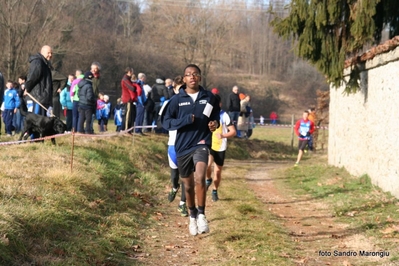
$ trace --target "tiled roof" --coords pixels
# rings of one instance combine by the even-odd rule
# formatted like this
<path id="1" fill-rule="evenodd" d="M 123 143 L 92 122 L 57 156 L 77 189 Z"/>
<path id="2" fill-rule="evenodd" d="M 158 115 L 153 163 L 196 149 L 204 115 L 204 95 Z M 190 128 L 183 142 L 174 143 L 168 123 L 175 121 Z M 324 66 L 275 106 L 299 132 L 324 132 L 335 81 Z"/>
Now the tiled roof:
<path id="1" fill-rule="evenodd" d="M 345 68 L 355 64 L 364 62 L 373 58 L 377 55 L 388 52 L 394 49 L 398 46 L 399 46 L 399 36 L 396 36 L 389 40 L 388 40 L 381 44 L 373 47 L 361 55 L 350 58 L 345 61 Z"/>

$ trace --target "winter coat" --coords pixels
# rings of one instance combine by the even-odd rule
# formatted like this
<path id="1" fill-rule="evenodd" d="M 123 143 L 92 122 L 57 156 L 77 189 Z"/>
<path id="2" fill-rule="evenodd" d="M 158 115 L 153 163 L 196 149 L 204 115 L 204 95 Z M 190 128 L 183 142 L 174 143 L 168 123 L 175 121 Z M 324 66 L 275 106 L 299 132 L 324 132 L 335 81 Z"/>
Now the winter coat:
<path id="1" fill-rule="evenodd" d="M 141 94 L 141 87 L 137 84 L 133 82 L 129 76 L 125 74 L 122 79 L 121 84 L 122 92 L 121 101 L 124 103 L 133 102 L 137 102 L 138 95 L 139 91 Z"/>
<path id="2" fill-rule="evenodd" d="M 17 108 L 19 108 L 20 104 L 20 99 L 18 95 L 18 92 L 14 89 L 6 89 L 4 92 L 4 99 L 3 97 L 4 103 L 4 108 L 5 110 L 9 110 Z"/>
<path id="3" fill-rule="evenodd" d="M 166 86 L 164 85 L 164 81 L 161 79 L 156 79 L 156 84 L 154 84 L 152 88 L 152 92 L 151 96 L 153 101 L 156 102 L 160 102 L 162 101 L 161 98 L 164 97 L 163 101 L 169 98 L 168 90 Z"/>
<path id="4" fill-rule="evenodd" d="M 51 67 L 50 62 L 46 59 L 39 53 L 31 56 L 29 60 L 30 65 L 26 83 L 25 84 L 26 91 L 29 93 L 46 108 L 52 105 L 52 95 L 53 91 L 52 80 Z"/>
<path id="5" fill-rule="evenodd" d="M 64 89 L 67 84 L 68 78 L 64 75 L 57 71 L 54 70 L 50 73 L 52 73 L 52 80 L 53 90 L 53 94 L 52 96 L 56 98 L 60 95 L 57 91 L 60 87 L 61 91 Z"/>
<path id="6" fill-rule="evenodd" d="M 66 87 L 61 91 L 60 96 L 60 102 L 62 106 L 63 110 L 66 106 L 68 110 L 72 110 L 73 108 L 73 101 L 72 103 L 70 93 L 67 89 L 67 87 Z"/>
<path id="7" fill-rule="evenodd" d="M 232 93 L 229 94 L 227 101 L 227 111 L 230 112 L 240 112 L 240 100 L 239 95 L 232 92 Z"/>
<path id="8" fill-rule="evenodd" d="M 82 79 L 78 84 L 79 89 L 78 93 L 79 101 L 79 107 L 86 108 L 86 109 L 89 107 L 93 109 L 93 111 L 95 111 L 96 105 L 96 98 L 93 91 L 92 84 L 91 80 L 87 79 Z"/>

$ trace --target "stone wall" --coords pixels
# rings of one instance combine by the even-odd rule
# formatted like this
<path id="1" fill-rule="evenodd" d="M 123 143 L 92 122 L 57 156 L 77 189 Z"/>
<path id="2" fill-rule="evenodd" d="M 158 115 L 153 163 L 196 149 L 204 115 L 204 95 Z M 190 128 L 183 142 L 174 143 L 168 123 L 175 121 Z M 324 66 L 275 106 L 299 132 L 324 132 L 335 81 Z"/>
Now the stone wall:
<path id="1" fill-rule="evenodd" d="M 330 87 L 330 94 L 328 156 L 329 164 L 339 167 L 344 167 L 352 174 L 356 176 L 368 175 L 374 184 L 386 191 L 391 192 L 395 197 L 399 197 L 399 46 L 392 51 L 378 55 L 363 64 L 364 71 L 361 72 L 361 91 L 350 95 L 343 94 L 343 88 Z"/>

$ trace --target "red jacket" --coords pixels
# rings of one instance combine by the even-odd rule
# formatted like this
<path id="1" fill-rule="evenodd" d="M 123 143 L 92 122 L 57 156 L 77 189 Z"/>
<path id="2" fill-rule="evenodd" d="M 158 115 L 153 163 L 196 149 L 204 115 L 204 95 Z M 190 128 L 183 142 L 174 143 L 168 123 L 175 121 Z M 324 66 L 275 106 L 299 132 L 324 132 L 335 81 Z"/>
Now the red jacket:
<path id="1" fill-rule="evenodd" d="M 137 102 L 137 98 L 141 95 L 142 91 L 141 87 L 137 84 L 130 80 L 132 78 L 125 74 L 122 79 L 121 84 L 122 92 L 121 101 L 124 103 L 133 102 Z"/>

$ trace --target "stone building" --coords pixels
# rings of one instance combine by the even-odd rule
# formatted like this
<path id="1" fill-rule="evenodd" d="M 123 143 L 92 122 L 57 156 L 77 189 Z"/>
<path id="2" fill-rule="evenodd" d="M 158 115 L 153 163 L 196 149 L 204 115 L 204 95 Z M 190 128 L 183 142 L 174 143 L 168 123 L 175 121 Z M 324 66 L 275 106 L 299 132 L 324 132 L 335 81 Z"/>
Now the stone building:
<path id="1" fill-rule="evenodd" d="M 329 137 L 328 144 L 328 163 L 338 167 L 344 167 L 352 174 L 356 176 L 368 175 L 373 183 L 386 191 L 391 192 L 395 197 L 399 197 L 399 36 L 398 36 L 358 57 L 350 60 L 356 60 L 360 69 L 360 86 L 361 90 L 356 93 L 348 95 L 344 93 L 344 87 L 337 88 L 330 87 Z M 345 70 L 346 80 L 348 80 L 349 71 Z"/>

